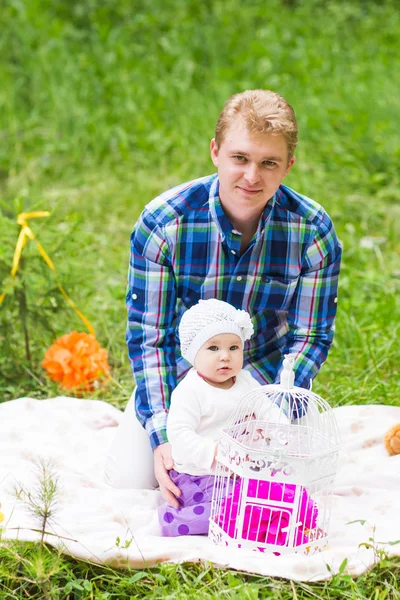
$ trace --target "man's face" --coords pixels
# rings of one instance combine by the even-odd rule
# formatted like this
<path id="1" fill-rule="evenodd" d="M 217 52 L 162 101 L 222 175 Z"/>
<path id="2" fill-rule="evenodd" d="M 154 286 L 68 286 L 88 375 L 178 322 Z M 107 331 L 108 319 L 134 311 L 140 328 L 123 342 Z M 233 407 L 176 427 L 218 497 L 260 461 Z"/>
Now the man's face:
<path id="1" fill-rule="evenodd" d="M 289 161 L 287 142 L 282 135 L 261 134 L 250 132 L 241 117 L 237 117 L 226 132 L 223 142 L 218 148 L 214 138 L 210 143 L 211 156 L 213 163 L 217 168 L 220 181 L 220 197 L 222 205 L 227 213 L 240 217 L 242 212 L 244 217 L 249 214 L 262 213 L 266 204 L 276 192 L 283 179 L 290 171 L 295 161 L 293 156 Z"/>

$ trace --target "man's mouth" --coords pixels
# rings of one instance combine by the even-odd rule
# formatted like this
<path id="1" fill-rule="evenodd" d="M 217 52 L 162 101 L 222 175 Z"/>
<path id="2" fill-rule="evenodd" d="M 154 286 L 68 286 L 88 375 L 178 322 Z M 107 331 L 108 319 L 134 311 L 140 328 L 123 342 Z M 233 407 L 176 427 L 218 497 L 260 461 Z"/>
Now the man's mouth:
<path id="1" fill-rule="evenodd" d="M 251 189 L 239 186 L 238 185 L 239 189 L 240 189 L 247 194 L 255 195 L 256 194 L 261 192 L 263 190 L 259 189 Z"/>

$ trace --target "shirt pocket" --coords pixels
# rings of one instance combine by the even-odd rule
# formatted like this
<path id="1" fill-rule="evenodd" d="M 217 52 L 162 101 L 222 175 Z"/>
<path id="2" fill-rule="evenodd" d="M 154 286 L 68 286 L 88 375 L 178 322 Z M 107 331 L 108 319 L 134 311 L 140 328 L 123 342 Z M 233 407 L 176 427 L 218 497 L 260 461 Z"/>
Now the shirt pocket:
<path id="1" fill-rule="evenodd" d="M 182 312 L 190 308 L 197 303 L 202 296 L 202 292 L 206 280 L 204 276 L 198 276 L 191 274 L 180 278 L 177 288 L 178 302 L 178 306 L 182 304 Z"/>
<path id="2" fill-rule="evenodd" d="M 179 304 L 183 304 L 183 311 L 191 307 L 199 301 L 199 299 L 207 299 L 211 298 L 224 299 L 227 297 L 230 285 L 233 277 L 228 273 L 219 277 L 205 275 L 201 276 L 193 275 L 188 276 L 181 280 L 178 291 Z"/>
<path id="3" fill-rule="evenodd" d="M 292 301 L 298 282 L 298 278 L 285 278 L 266 275 L 254 277 L 252 289 L 249 292 L 249 305 L 253 312 L 278 311 L 288 311 Z"/>

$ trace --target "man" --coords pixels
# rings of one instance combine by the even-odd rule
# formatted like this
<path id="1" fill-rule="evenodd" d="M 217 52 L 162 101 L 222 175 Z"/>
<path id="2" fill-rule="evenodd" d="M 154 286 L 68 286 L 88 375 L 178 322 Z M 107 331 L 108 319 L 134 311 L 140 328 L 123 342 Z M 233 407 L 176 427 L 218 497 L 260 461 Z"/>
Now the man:
<path id="1" fill-rule="evenodd" d="M 166 422 L 171 392 L 190 366 L 180 355 L 177 329 L 182 313 L 202 299 L 217 298 L 250 312 L 256 333 L 245 347 L 245 367 L 263 384 L 277 382 L 285 353 L 296 354 L 296 385 L 308 388 L 325 359 L 332 342 L 341 251 L 332 222 L 321 206 L 281 184 L 295 163 L 294 151 L 297 143 L 297 124 L 292 107 L 279 94 L 264 90 L 249 90 L 229 98 L 218 120 L 215 137 L 211 142 L 211 159 L 218 173 L 176 187 L 162 194 L 147 205 L 135 226 L 131 238 L 131 256 L 127 297 L 128 317 L 127 344 L 136 383 L 135 402 L 137 417 L 145 428 L 153 449 L 155 474 L 164 497 L 172 506 L 177 506 L 178 489 L 169 478 L 168 472 L 173 466 L 170 448 L 166 435 Z M 131 485 L 135 486 L 135 476 L 131 475 Z"/>

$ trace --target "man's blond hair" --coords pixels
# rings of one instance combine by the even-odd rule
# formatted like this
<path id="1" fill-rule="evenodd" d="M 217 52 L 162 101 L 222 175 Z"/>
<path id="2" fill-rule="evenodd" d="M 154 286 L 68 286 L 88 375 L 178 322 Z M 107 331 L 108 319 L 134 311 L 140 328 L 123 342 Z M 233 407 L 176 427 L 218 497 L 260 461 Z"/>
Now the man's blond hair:
<path id="1" fill-rule="evenodd" d="M 297 143 L 298 127 L 294 111 L 290 104 L 281 96 L 277 93 L 269 90 L 248 90 L 231 96 L 226 102 L 217 122 L 215 134 L 216 145 L 220 147 L 224 139 L 227 130 L 239 114 L 251 132 L 260 133 L 269 133 L 275 135 L 283 135 L 287 142 L 289 159 L 293 156 Z"/>

